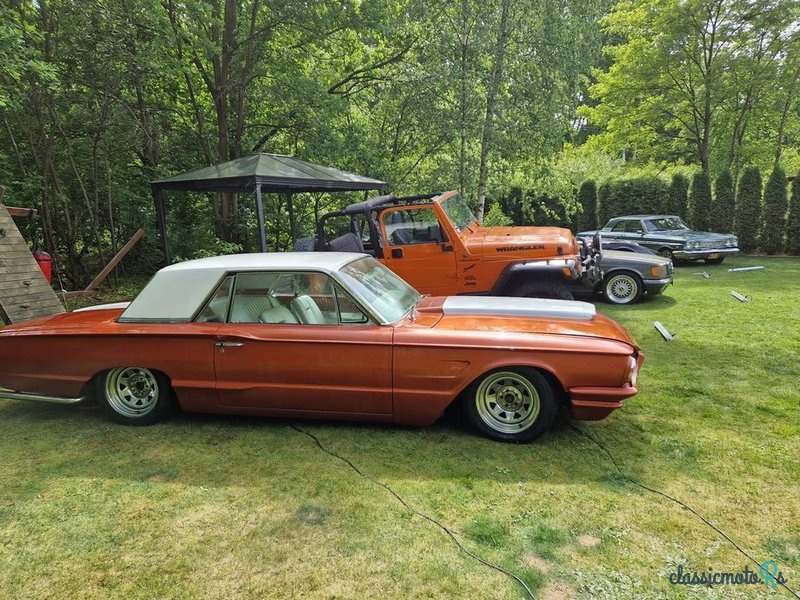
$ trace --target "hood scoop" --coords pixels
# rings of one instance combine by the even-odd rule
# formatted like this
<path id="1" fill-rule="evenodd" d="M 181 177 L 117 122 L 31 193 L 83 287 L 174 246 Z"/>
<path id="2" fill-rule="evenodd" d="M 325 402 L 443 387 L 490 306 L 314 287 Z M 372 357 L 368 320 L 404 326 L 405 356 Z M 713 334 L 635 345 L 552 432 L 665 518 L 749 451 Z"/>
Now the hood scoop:
<path id="1" fill-rule="evenodd" d="M 442 306 L 442 312 L 446 315 L 478 315 L 504 317 L 521 317 L 590 320 L 596 315 L 595 305 L 586 302 L 550 299 L 506 297 L 453 296 L 446 299 Z"/>

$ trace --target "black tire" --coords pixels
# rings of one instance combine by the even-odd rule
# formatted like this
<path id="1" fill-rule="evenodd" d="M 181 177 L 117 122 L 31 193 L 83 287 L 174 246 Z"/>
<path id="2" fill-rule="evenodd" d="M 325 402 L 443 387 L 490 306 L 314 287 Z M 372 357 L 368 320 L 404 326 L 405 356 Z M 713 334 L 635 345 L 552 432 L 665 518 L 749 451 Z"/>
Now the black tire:
<path id="1" fill-rule="evenodd" d="M 672 251 L 670 248 L 664 247 L 658 250 L 657 254 L 662 257 L 667 258 L 675 262 L 674 256 Z"/>
<path id="2" fill-rule="evenodd" d="M 718 257 L 714 259 L 705 259 L 705 264 L 710 265 L 718 265 L 720 264 L 724 261 L 725 257 Z"/>
<path id="3" fill-rule="evenodd" d="M 644 285 L 639 275 L 630 271 L 615 271 L 604 276 L 602 287 L 602 294 L 606 301 L 612 304 L 622 305 L 633 304 L 639 300 L 644 291 Z"/>
<path id="4" fill-rule="evenodd" d="M 152 424 L 162 420 L 172 413 L 176 405 L 174 395 L 168 378 L 162 373 L 142 367 L 118 367 L 104 372 L 96 378 L 96 390 L 99 403 L 106 417 L 118 423 L 139 426 Z"/>
<path id="5" fill-rule="evenodd" d="M 541 298 L 568 300 L 574 300 L 572 292 L 565 284 L 557 281 L 547 280 L 541 280 L 539 281 L 530 281 L 522 283 L 514 289 L 510 295 L 518 297 Z"/>
<path id="6" fill-rule="evenodd" d="M 533 368 L 500 368 L 485 374 L 473 383 L 468 389 L 465 396 L 467 416 L 474 427 L 483 435 L 494 440 L 504 442 L 530 442 L 538 438 L 550 428 L 557 413 L 556 397 L 551 385 L 543 375 Z"/>
<path id="7" fill-rule="evenodd" d="M 308 237 L 297 239 L 294 245 L 294 251 L 299 252 L 311 252 L 315 251 L 316 247 L 316 236 L 312 236 Z"/>

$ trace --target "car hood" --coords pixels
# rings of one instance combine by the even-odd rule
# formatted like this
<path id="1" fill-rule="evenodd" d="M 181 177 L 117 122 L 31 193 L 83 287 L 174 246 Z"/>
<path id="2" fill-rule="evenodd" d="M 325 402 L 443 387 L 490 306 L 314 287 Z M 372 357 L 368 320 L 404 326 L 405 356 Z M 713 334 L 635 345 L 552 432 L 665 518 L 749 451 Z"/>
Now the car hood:
<path id="1" fill-rule="evenodd" d="M 465 230 L 461 236 L 468 251 L 472 254 L 495 255 L 501 256 L 518 255 L 529 258 L 550 257 L 573 254 L 573 236 L 568 229 L 556 227 L 527 227 L 523 226 L 495 227 L 484 227 L 480 226 L 472 230 Z"/>
<path id="2" fill-rule="evenodd" d="M 582 302 L 526 298 L 456 296 L 452 297 L 425 297 L 418 303 L 416 312 L 427 319 L 434 318 L 431 322 L 433 329 L 476 332 L 509 333 L 527 333 L 589 337 L 605 339 L 624 343 L 639 350 L 637 343 L 624 328 L 612 319 L 596 312 L 593 304 Z"/>
<path id="3" fill-rule="evenodd" d="M 643 267 L 662 266 L 667 266 L 671 263 L 670 259 L 651 254 L 645 254 L 626 251 L 603 250 L 600 260 L 600 268 L 627 265 L 633 266 L 638 265 Z"/>
<path id="4" fill-rule="evenodd" d="M 664 231 L 653 231 L 643 237 L 671 238 L 689 241 L 697 241 L 704 240 L 708 241 L 727 240 L 733 237 L 733 234 L 725 234 L 710 232 L 701 232 L 689 230 L 668 230 Z"/>

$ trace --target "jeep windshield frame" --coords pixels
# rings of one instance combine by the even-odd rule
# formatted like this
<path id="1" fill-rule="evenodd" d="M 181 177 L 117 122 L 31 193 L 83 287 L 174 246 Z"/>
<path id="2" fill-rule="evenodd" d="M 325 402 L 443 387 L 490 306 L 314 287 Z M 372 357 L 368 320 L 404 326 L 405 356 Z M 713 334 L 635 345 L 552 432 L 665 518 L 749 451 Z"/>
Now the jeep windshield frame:
<path id="1" fill-rule="evenodd" d="M 457 232 L 460 233 L 472 223 L 477 222 L 477 218 L 464 198 L 457 193 L 444 199 L 439 203 L 443 211 L 446 215 Z"/>

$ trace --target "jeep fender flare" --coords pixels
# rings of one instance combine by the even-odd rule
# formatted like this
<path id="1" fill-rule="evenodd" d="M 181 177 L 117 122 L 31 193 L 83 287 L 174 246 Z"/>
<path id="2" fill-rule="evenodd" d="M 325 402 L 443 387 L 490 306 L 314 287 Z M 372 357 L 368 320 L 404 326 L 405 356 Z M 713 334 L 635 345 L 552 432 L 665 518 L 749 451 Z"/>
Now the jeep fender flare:
<path id="1" fill-rule="evenodd" d="M 551 259 L 553 260 L 521 261 L 508 265 L 501 273 L 492 289 L 491 294 L 500 294 L 509 287 L 512 282 L 521 278 L 531 278 L 555 280 L 562 282 L 566 285 L 568 281 L 579 278 L 575 261 L 571 259 Z M 565 270 L 569 270 L 569 277 Z"/>

